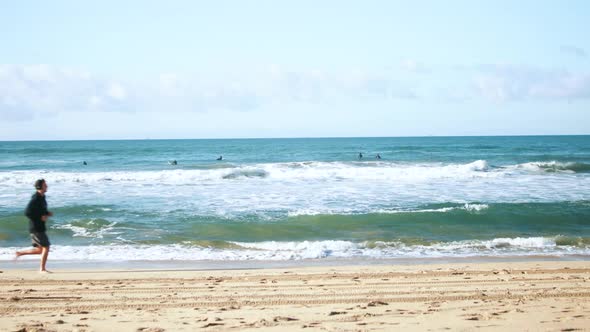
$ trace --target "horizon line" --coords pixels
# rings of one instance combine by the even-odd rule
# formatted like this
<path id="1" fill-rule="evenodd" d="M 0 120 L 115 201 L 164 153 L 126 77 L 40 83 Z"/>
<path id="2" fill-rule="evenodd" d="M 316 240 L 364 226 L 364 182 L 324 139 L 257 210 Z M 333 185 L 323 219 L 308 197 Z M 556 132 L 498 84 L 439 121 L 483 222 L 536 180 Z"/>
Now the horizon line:
<path id="1" fill-rule="evenodd" d="M 568 136 L 590 136 L 590 134 L 515 134 L 511 135 L 430 135 L 408 136 L 312 136 L 290 137 L 232 137 L 210 138 L 128 138 L 115 138 L 93 139 L 54 139 L 42 140 L 34 139 L 22 140 L 18 139 L 10 140 L 0 140 L 0 142 L 52 142 L 75 141 L 136 141 L 159 140 L 261 140 L 284 139 L 334 139 L 357 138 L 361 139 L 372 138 L 448 138 L 471 137 L 535 137 Z"/>

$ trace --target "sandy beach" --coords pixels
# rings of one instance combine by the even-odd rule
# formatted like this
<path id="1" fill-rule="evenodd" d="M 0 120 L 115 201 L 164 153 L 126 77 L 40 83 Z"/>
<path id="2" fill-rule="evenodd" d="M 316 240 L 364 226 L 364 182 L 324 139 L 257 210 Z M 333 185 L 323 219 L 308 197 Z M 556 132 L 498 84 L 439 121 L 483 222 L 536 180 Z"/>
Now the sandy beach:
<path id="1" fill-rule="evenodd" d="M 533 262 L 368 266 L 196 271 L 176 270 L 59 270 L 47 275 L 31 270 L 5 270 L 0 273 L 0 331 L 194 331 L 259 330 L 280 331 L 305 329 L 330 331 L 455 330 L 569 331 L 590 330 L 590 262 L 544 262 Z"/>

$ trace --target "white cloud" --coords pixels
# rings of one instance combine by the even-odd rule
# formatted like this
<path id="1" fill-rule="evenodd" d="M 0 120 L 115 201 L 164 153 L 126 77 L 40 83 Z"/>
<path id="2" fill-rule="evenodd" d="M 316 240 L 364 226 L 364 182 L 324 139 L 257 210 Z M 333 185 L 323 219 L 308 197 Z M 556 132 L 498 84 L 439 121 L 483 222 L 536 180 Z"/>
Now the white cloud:
<path id="1" fill-rule="evenodd" d="M 301 102 L 319 103 L 323 102 L 340 101 L 344 99 L 352 99 L 363 100 L 368 99 L 381 100 L 417 98 L 416 88 L 413 82 L 406 82 L 396 77 L 396 72 L 386 71 L 377 73 L 360 70 L 352 70 L 348 72 L 334 73 L 320 70 L 290 71 L 281 69 L 277 66 L 273 66 L 268 77 L 270 89 L 261 94 L 266 95 L 271 95 L 273 99 Z"/>
<path id="2" fill-rule="evenodd" d="M 0 117 L 15 117 L 8 114 L 18 112 L 21 118 L 33 117 L 37 115 L 49 115 L 64 111 L 110 110 L 113 108 L 120 107 L 119 103 L 129 95 L 121 83 L 109 83 L 103 79 L 91 76 L 88 72 L 69 68 L 63 68 L 44 65 L 0 65 Z"/>
<path id="3" fill-rule="evenodd" d="M 25 118 L 62 112 L 117 111 L 203 111 L 220 109 L 244 111 L 255 109 L 265 105 L 287 104 L 301 102 L 318 104 L 323 103 L 339 102 L 343 99 L 370 99 L 416 98 L 417 94 L 412 87 L 401 80 L 394 79 L 392 75 L 358 72 L 350 74 L 331 73 L 318 69 L 294 71 L 284 69 L 276 65 L 269 67 L 264 70 L 238 73 L 223 73 L 205 77 L 167 73 L 141 83 L 126 81 L 119 77 L 103 78 L 81 70 L 43 65 L 0 65 L 0 116 L 6 119 Z"/>
<path id="4" fill-rule="evenodd" d="M 429 73 L 430 71 L 424 64 L 417 61 L 415 60 L 407 59 L 403 61 L 402 62 L 400 66 L 403 70 L 414 73 Z"/>
<path id="5" fill-rule="evenodd" d="M 510 85 L 503 77 L 495 76 L 483 75 L 485 76 L 480 76 L 475 79 L 475 83 L 478 89 L 482 96 L 493 101 L 498 102 L 502 102 L 506 101 L 511 98 L 514 94 Z"/>
<path id="6" fill-rule="evenodd" d="M 557 99 L 586 99 L 590 98 L 590 74 L 574 74 L 568 73 L 549 81 L 540 83 L 531 88 L 531 96 L 537 97 Z"/>
<path id="7" fill-rule="evenodd" d="M 570 45 L 563 45 L 560 47 L 560 51 L 564 53 L 572 55 L 583 58 L 586 58 L 587 54 L 585 50 L 582 48 Z"/>
<path id="8" fill-rule="evenodd" d="M 496 102 L 516 101 L 525 100 L 555 100 L 590 99 L 590 74 L 586 73 L 574 73 L 564 70 L 551 70 L 540 68 L 522 66 L 506 65 L 487 65 L 485 66 L 479 66 L 475 75 L 474 82 L 476 89 L 480 95 L 489 100 Z"/>
<path id="9" fill-rule="evenodd" d="M 177 95 L 177 83 L 178 79 L 176 75 L 172 74 L 161 74 L 159 78 L 159 89 L 163 95 L 168 95 L 172 96 Z"/>
<path id="10" fill-rule="evenodd" d="M 291 70 L 275 65 L 260 70 L 202 75 L 183 75 L 175 73 L 166 73 L 139 83 L 125 80 L 121 77 L 100 77 L 83 70 L 42 65 L 0 65 L 0 119 L 18 121 L 65 112 L 112 112 L 143 111 L 168 112 L 185 111 L 196 112 L 221 110 L 236 111 L 249 111 L 269 106 L 273 107 L 301 103 L 321 105 L 333 105 L 351 102 L 384 102 L 392 100 L 419 101 L 454 101 L 480 99 L 496 102 L 544 100 L 590 99 L 590 73 L 510 65 L 461 66 L 459 70 L 449 66 L 447 70 L 427 71 L 427 75 L 415 75 L 406 71 L 425 67 L 413 61 L 407 61 L 404 69 L 386 69 L 376 72 L 357 69 L 346 72 L 329 72 L 321 69 L 301 70 Z"/>
<path id="11" fill-rule="evenodd" d="M 107 90 L 106 94 L 110 97 L 118 100 L 122 100 L 126 98 L 127 95 L 126 90 L 120 83 L 115 82 L 110 84 Z"/>

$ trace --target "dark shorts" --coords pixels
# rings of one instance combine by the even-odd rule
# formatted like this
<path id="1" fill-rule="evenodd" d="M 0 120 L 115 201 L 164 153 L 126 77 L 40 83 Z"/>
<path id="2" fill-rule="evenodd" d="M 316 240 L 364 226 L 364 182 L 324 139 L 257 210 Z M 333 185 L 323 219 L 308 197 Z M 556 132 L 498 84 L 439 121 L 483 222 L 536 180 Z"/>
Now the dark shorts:
<path id="1" fill-rule="evenodd" d="M 45 232 L 41 232 L 37 233 L 31 233 L 32 245 L 35 247 L 48 247 L 51 245 L 47 236 Z"/>

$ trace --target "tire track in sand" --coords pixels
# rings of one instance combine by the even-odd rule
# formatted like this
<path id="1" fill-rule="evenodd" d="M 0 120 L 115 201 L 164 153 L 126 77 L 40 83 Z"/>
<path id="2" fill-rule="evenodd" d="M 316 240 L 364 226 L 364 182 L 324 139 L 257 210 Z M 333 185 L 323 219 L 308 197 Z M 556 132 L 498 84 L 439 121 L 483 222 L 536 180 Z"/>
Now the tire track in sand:
<path id="1" fill-rule="evenodd" d="M 268 279 L 246 275 L 226 279 L 218 277 L 188 279 L 184 278 L 143 278 L 139 284 L 136 279 L 96 280 L 32 280 L 26 283 L 10 278 L 0 280 L 0 294 L 4 301 L 0 306 L 0 313 L 11 313 L 34 310 L 39 311 L 56 310 L 73 312 L 103 310 L 186 308 L 218 308 L 247 306 L 320 305 L 383 303 L 402 303 L 440 301 L 464 301 L 473 300 L 484 301 L 505 299 L 590 298 L 590 289 L 579 284 L 587 281 L 590 270 L 581 270 L 587 274 L 550 278 L 537 278 L 525 277 L 507 279 L 456 279 L 466 276 L 461 272 L 445 272 L 445 280 L 439 280 L 440 272 L 421 277 L 431 279 L 414 282 L 407 282 L 383 277 L 390 274 L 360 273 L 324 276 L 323 284 L 309 284 L 310 275 L 268 275 Z M 556 285 L 561 282 L 578 283 L 575 287 L 546 287 L 536 286 L 548 282 Z M 438 290 L 416 289 L 416 285 L 425 287 L 436 284 Z M 22 287 L 28 284 L 35 284 L 35 289 L 13 289 L 17 285 Z M 200 280 L 207 284 L 202 286 L 191 286 Z M 472 276 L 485 278 L 490 272 Z M 133 287 L 138 284 L 151 287 Z M 46 301 L 51 301 L 52 305 L 48 306 Z M 281 290 L 280 294 L 272 293 Z"/>

